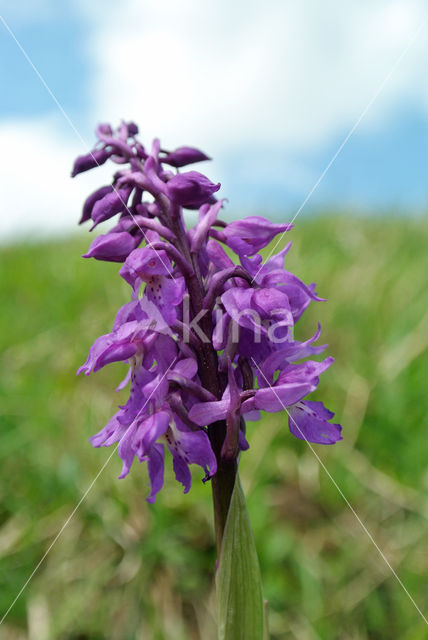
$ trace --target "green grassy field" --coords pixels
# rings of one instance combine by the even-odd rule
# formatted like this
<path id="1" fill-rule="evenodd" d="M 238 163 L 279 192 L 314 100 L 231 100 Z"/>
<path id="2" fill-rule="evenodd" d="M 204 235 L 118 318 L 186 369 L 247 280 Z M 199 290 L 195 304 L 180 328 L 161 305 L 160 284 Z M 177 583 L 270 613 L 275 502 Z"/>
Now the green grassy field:
<path id="1" fill-rule="evenodd" d="M 316 281 L 319 294 L 329 299 L 327 303 L 312 303 L 296 332 L 298 339 L 312 335 L 319 319 L 335 365 L 324 375 L 314 399 L 322 399 L 343 425 L 344 441 L 331 448 L 314 445 L 314 449 L 422 611 L 427 615 L 428 419 L 427 381 L 428 289 L 428 225 L 425 221 L 327 217 L 308 220 L 303 218 L 289 235 L 294 242 L 286 264 L 307 282 Z M 88 378 L 74 376 L 96 336 L 110 331 L 116 308 L 128 300 L 128 287 L 117 275 L 118 266 L 79 258 L 90 242 L 87 236 L 67 242 L 5 248 L 0 251 L 1 464 L 0 503 L 0 612 L 2 616 L 110 455 L 110 449 L 93 449 L 86 440 L 101 428 L 127 394 L 112 391 L 124 374 L 124 365 L 113 365 Z M 211 640 L 215 639 L 213 577 L 215 557 L 209 485 L 203 485 L 196 476 L 191 492 L 185 496 L 168 471 L 165 487 L 154 506 L 147 505 L 147 470 L 137 465 L 125 480 L 116 480 L 122 464 L 115 453 L 0 628 L 1 639 L 58 640 Z M 266 597 L 269 602 L 272 640 L 351 640 L 380 639 L 421 640 L 427 637 L 427 626 L 308 445 L 290 436 L 285 415 L 269 415 L 249 428 L 250 449 L 242 458 L 241 473 L 258 548 Z"/>

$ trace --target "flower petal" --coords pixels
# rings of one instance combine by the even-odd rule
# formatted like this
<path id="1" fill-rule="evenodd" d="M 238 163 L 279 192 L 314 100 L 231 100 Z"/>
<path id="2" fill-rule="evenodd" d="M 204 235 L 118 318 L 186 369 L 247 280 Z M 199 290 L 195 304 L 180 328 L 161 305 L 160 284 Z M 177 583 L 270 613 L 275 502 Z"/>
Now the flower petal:
<path id="1" fill-rule="evenodd" d="M 268 412 L 275 412 L 280 411 L 287 407 L 294 404 L 310 393 L 315 390 L 317 385 L 309 382 L 296 382 L 288 384 L 276 385 L 272 387 L 268 387 L 258 390 L 254 397 L 254 407 Z"/>
<path id="2" fill-rule="evenodd" d="M 155 444 L 151 450 L 148 459 L 148 470 L 151 486 L 151 494 L 145 499 L 150 503 L 154 504 L 157 494 L 161 489 L 164 482 L 164 447 L 160 444 Z"/>
<path id="3" fill-rule="evenodd" d="M 127 427 L 121 424 L 118 420 L 119 412 L 117 412 L 107 423 L 103 429 L 96 434 L 90 437 L 89 441 L 94 447 L 109 446 L 114 443 L 119 441 L 126 431 Z"/>
<path id="4" fill-rule="evenodd" d="M 118 450 L 118 454 L 123 462 L 121 473 L 119 476 L 119 479 L 123 479 L 129 472 L 133 462 L 135 455 L 133 444 L 133 438 L 137 427 L 137 423 L 132 423 L 126 430 L 119 442 Z"/>
<path id="5" fill-rule="evenodd" d="M 88 357 L 86 361 L 78 370 L 77 375 L 83 372 L 88 375 L 93 371 L 95 372 L 107 364 L 117 361 L 124 361 L 135 355 L 137 348 L 136 344 L 132 340 L 135 336 L 138 326 L 138 322 L 130 322 L 123 325 L 115 332 L 101 336 L 97 339 L 90 349 Z"/>
<path id="6" fill-rule="evenodd" d="M 176 363 L 171 371 L 179 374 L 190 380 L 194 378 L 198 370 L 198 364 L 195 358 L 184 358 Z"/>
<path id="7" fill-rule="evenodd" d="M 188 430 L 182 422 L 177 418 L 175 423 L 181 427 L 172 425 L 166 435 L 167 439 L 167 445 L 173 456 L 174 457 L 180 456 L 187 465 L 192 464 L 196 464 L 202 467 L 206 474 L 205 480 L 216 473 L 217 467 L 217 462 L 208 437 L 206 433 L 202 430 L 194 431 Z"/>
<path id="8" fill-rule="evenodd" d="M 170 420 L 170 416 L 168 412 L 164 411 L 158 411 L 140 422 L 135 432 L 132 443 L 133 448 L 140 461 L 143 461 L 149 454 L 150 450 L 158 438 L 164 435 L 168 427 Z"/>
<path id="9" fill-rule="evenodd" d="M 180 455 L 173 455 L 173 467 L 175 474 L 176 480 L 182 484 L 184 488 L 184 493 L 186 493 L 190 490 L 192 482 L 192 476 L 187 463 L 185 461 Z"/>
<path id="10" fill-rule="evenodd" d="M 321 402 L 312 402 L 304 401 L 297 404 L 289 409 L 289 428 L 291 433 L 296 437 L 312 443 L 325 444 L 333 444 L 342 439 L 341 433 L 342 427 L 338 424 L 333 424 L 326 421 L 335 415 L 324 407 Z"/>
<path id="11" fill-rule="evenodd" d="M 130 253 L 119 273 L 133 288 L 138 277 L 145 282 L 154 276 L 164 275 L 170 275 L 172 271 L 171 263 L 164 250 L 157 251 L 147 246 L 145 247 L 136 249 Z"/>
<path id="12" fill-rule="evenodd" d="M 239 255 L 253 255 L 266 246 L 279 233 L 283 233 L 291 229 L 293 225 L 288 223 L 280 224 L 274 224 L 264 217 L 258 216 L 250 216 L 241 220 L 237 220 L 232 222 L 225 228 L 224 233 L 227 245 L 233 249 Z"/>
<path id="13" fill-rule="evenodd" d="M 222 399 L 222 400 L 211 402 L 198 403 L 192 406 L 189 412 L 189 417 L 191 421 L 200 426 L 206 426 L 216 421 L 225 419 L 229 406 L 229 399 Z"/>

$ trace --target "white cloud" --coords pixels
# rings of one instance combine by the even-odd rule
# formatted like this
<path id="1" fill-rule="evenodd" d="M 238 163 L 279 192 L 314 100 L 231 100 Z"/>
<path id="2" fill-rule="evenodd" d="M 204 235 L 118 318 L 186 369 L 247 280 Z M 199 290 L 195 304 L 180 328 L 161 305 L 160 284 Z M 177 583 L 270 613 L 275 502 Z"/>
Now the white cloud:
<path id="1" fill-rule="evenodd" d="M 287 148 L 290 153 L 320 145 L 351 126 L 371 97 L 422 20 L 424 2 L 417 0 L 367 0 L 357 3 L 346 3 L 336 0 L 321 3 L 317 0 L 249 2 L 245 0 L 208 0 L 201 2 L 194 0 L 125 0 L 108 6 L 91 3 L 90 10 L 96 19 L 91 53 L 97 61 L 97 72 L 93 86 L 95 116 L 116 121 L 122 115 L 137 119 L 149 136 L 158 134 L 171 145 L 186 142 L 203 145 L 210 151 L 221 156 L 225 151 L 258 145 Z M 426 48 L 421 37 L 385 90 L 382 109 L 373 109 L 372 119 L 400 101 L 427 99 L 423 80 L 423 54 Z"/>
<path id="2" fill-rule="evenodd" d="M 236 211 L 250 207 L 270 206 L 279 197 L 284 206 L 301 201 L 314 185 L 324 167 L 316 167 L 311 159 L 320 150 L 339 143 L 354 124 L 423 20 L 424 0 L 362 0 L 356 4 L 338 0 L 267 0 L 263 3 L 246 0 L 122 0 L 120 4 L 83 3 L 81 8 L 93 22 L 93 36 L 88 45 L 89 56 L 95 63 L 93 90 L 93 120 L 108 120 L 115 124 L 121 117 L 135 119 L 140 125 L 143 140 L 148 143 L 153 136 L 159 136 L 165 145 L 194 144 L 216 158 L 209 170 L 210 178 L 223 182 L 222 193 L 231 198 L 230 207 Z M 428 93 L 425 78 L 424 59 L 428 48 L 422 35 L 412 47 L 359 127 L 360 132 L 386 128 L 390 119 L 402 106 L 428 109 Z"/>
<path id="3" fill-rule="evenodd" d="M 77 0 L 73 6 L 91 26 L 89 40 L 81 43 L 93 73 L 90 121 L 109 120 L 114 124 L 122 117 L 135 119 L 140 125 L 144 142 L 158 134 L 166 145 L 195 144 L 214 156 L 216 161 L 208 171 L 213 180 L 223 180 L 226 195 L 231 195 L 232 181 L 245 191 L 245 184 L 285 185 L 290 192 L 307 193 L 321 172 L 304 163 L 305 154 L 341 138 L 349 130 L 422 21 L 424 0 L 363 0 L 357 3 L 310 0 L 267 0 L 263 3 L 246 0 L 123 0 L 119 3 Z M 80 142 L 66 133 L 59 113 L 55 117 L 0 120 L 0 174 L 2 178 L 2 216 L 0 220 L 0 238 L 74 229 L 84 197 L 107 177 L 104 168 L 72 181 L 68 178 L 73 157 L 83 152 Z M 362 128 L 383 126 L 399 105 L 411 105 L 428 110 L 428 92 L 425 80 L 426 40 L 421 34 L 363 123 Z M 51 0 L 36 0 L 38 16 L 48 16 L 52 6 Z M 240 206 L 239 197 L 231 203 Z"/>
<path id="4" fill-rule="evenodd" d="M 101 185 L 103 177 L 94 172 L 71 179 L 70 174 L 73 161 L 76 156 L 82 153 L 82 145 L 64 134 L 64 130 L 60 116 L 35 119 L 19 119 L 0 122 L 0 172 L 2 183 L 0 229 L 0 240 L 21 240 L 76 229 L 83 201 L 90 191 Z M 97 171 L 103 172 L 104 167 Z"/>

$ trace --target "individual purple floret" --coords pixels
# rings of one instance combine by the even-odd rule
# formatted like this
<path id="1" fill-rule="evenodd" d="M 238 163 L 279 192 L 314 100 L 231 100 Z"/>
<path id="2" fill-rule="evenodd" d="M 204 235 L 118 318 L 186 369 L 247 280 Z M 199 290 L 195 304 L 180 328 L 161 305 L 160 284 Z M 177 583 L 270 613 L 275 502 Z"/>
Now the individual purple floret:
<path id="1" fill-rule="evenodd" d="M 201 173 L 194 171 L 190 171 L 185 173 L 175 175 L 167 182 L 165 192 L 172 203 L 185 207 L 190 208 L 198 207 L 209 201 L 212 195 L 220 189 L 220 183 L 214 184 Z"/>
<path id="2" fill-rule="evenodd" d="M 184 146 L 175 150 L 175 151 L 166 153 L 162 158 L 162 162 L 170 165 L 174 167 L 179 168 L 191 164 L 211 159 L 199 150 L 194 148 Z"/>
<path id="3" fill-rule="evenodd" d="M 249 447 L 245 434 L 245 421 L 260 419 L 260 411 L 288 413 L 290 432 L 298 438 L 320 444 L 332 444 L 342 439 L 340 425 L 330 422 L 334 414 L 318 402 L 305 399 L 318 387 L 319 377 L 333 362 L 333 358 L 314 360 L 328 345 L 314 346 L 320 335 L 320 326 L 311 338 L 301 342 L 294 339 L 294 327 L 311 301 L 323 300 L 316 293 L 314 284 L 307 285 L 283 266 L 290 244 L 264 262 L 260 252 L 279 234 L 285 234 L 293 226 L 287 223 L 274 224 L 262 216 L 252 216 L 226 224 L 220 217 L 225 202 L 214 197 L 221 187 L 197 171 L 178 172 L 183 166 L 210 159 L 200 150 L 184 146 L 172 151 L 164 150 L 157 139 L 148 150 L 137 140 L 138 128 L 134 123 L 122 123 L 116 132 L 106 123 L 97 127 L 98 143 L 92 152 L 75 160 L 73 176 L 109 161 L 118 164 L 112 183 L 96 190 L 84 203 L 81 222 L 92 220 L 92 229 L 105 221 L 111 227 L 95 238 L 84 257 L 122 263 L 119 273 L 129 286 L 130 301 L 119 310 L 110 333 L 97 338 L 79 372 L 88 375 L 113 362 L 125 363 L 128 372 L 119 388 L 130 387 L 129 398 L 102 430 L 90 439 L 94 447 L 117 445 L 122 464 L 121 479 L 127 475 L 135 462 L 147 462 L 151 490 L 147 500 L 152 503 L 163 484 L 165 457 L 169 450 L 176 478 L 188 492 L 192 483 L 191 464 L 201 467 L 204 481 L 212 479 L 213 489 L 224 481 L 232 487 L 240 454 Z M 186 228 L 183 209 L 199 209 L 191 228 Z"/>

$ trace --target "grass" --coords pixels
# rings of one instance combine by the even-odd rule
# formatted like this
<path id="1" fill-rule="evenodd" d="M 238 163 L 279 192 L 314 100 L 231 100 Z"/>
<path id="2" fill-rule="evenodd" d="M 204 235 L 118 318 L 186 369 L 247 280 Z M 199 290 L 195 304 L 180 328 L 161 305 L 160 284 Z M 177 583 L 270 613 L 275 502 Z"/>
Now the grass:
<path id="1" fill-rule="evenodd" d="M 322 399 L 344 426 L 344 441 L 333 447 L 313 447 L 425 615 L 428 609 L 427 574 L 428 473 L 426 469 L 427 405 L 427 322 L 428 224 L 422 220 L 379 220 L 322 217 L 303 221 L 288 235 L 295 241 L 287 260 L 289 267 L 307 282 L 315 280 L 327 303 L 314 303 L 302 318 L 297 337 L 311 336 L 319 319 L 335 365 L 323 377 L 314 399 Z M 4 613 L 108 457 L 111 451 L 92 449 L 86 439 L 101 428 L 127 393 L 113 394 L 125 368 L 115 364 L 87 379 L 73 375 L 97 336 L 110 330 L 116 308 L 128 300 L 127 286 L 117 275 L 118 266 L 79 259 L 88 242 L 87 237 L 56 243 L 1 249 L 0 378 L 1 469 L 0 498 L 0 616 Z M 186 497 L 168 472 L 166 486 L 153 507 L 147 504 L 147 470 L 137 465 L 126 480 L 117 481 L 121 464 L 115 453 L 0 628 L 0 637 L 9 640 L 108 640 L 210 640 L 215 639 L 213 577 L 215 557 L 209 485 L 204 487 L 195 473 L 194 487 Z M 250 450 L 242 458 L 241 473 L 258 548 L 266 597 L 269 601 L 271 639 L 278 640 L 426 638 L 425 623 L 307 445 L 290 436 L 285 415 L 276 414 L 249 428 Z"/>

